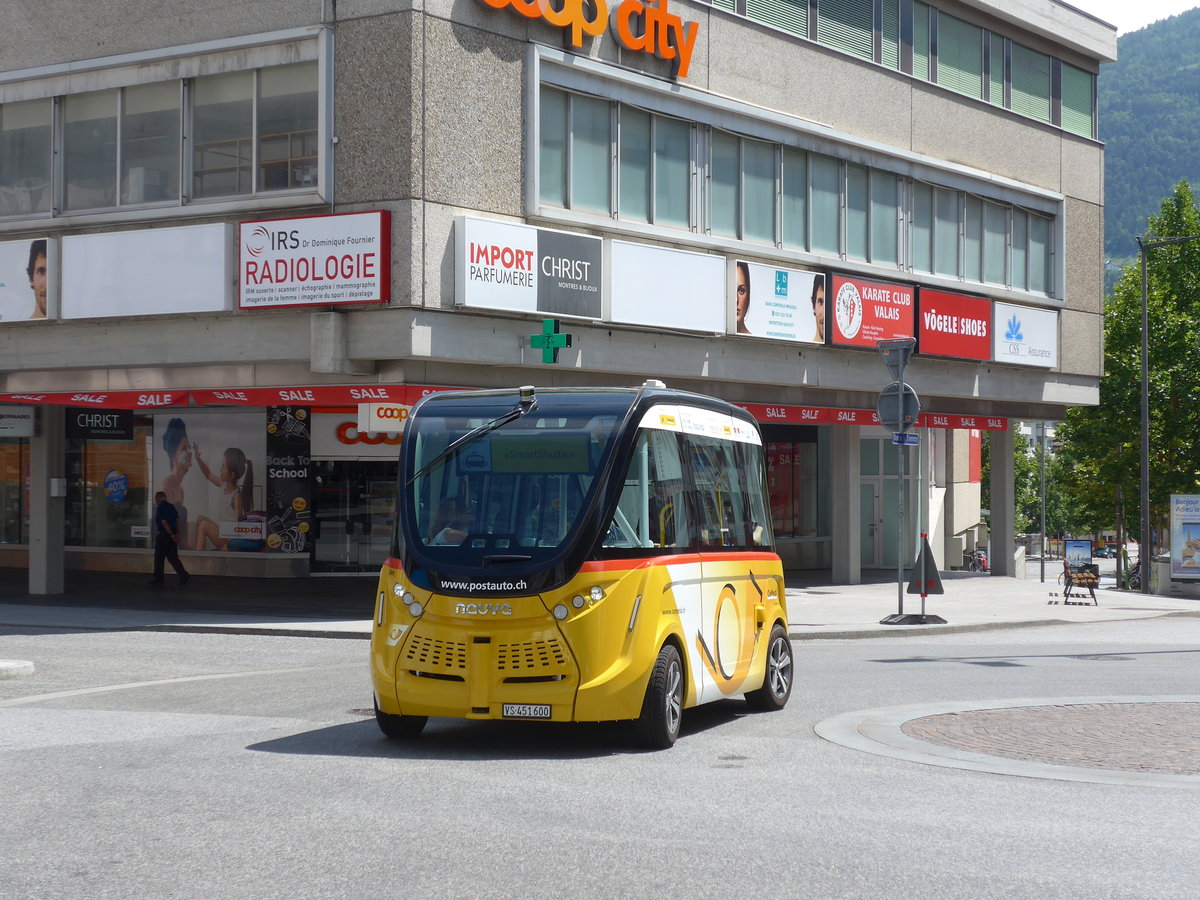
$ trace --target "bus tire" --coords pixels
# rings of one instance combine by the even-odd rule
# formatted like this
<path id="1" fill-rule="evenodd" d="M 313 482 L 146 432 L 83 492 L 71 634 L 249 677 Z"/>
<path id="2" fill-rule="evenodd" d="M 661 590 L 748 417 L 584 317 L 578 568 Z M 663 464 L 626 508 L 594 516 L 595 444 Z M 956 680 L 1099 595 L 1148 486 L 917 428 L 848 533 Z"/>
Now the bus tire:
<path id="1" fill-rule="evenodd" d="M 752 709 L 763 711 L 775 711 L 783 708 L 789 699 L 794 676 L 794 668 L 792 644 L 785 628 L 777 622 L 772 629 L 767 647 L 766 668 L 763 687 L 745 694 L 746 701 Z"/>
<path id="2" fill-rule="evenodd" d="M 637 732 L 641 744 L 649 749 L 668 749 L 673 745 L 679 734 L 682 717 L 684 694 L 683 667 L 679 652 L 674 645 L 668 643 L 661 648 L 652 671 L 637 726 Z"/>
<path id="3" fill-rule="evenodd" d="M 395 715 L 381 712 L 376 699 L 374 706 L 375 716 L 379 729 L 386 737 L 394 739 L 409 739 L 419 737 L 428 720 L 428 716 Z"/>

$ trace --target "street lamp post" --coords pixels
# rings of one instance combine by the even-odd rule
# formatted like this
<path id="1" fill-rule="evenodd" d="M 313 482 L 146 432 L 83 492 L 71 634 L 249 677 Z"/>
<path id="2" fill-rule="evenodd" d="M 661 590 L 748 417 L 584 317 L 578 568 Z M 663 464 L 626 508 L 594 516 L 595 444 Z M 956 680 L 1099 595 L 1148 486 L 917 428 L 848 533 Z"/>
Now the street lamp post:
<path id="1" fill-rule="evenodd" d="M 1200 235 L 1153 240 L 1145 240 L 1140 236 L 1136 238 L 1140 255 L 1141 293 L 1141 499 L 1141 539 L 1139 548 L 1140 584 L 1143 595 L 1150 592 L 1150 569 L 1151 563 L 1150 524 L 1149 419 L 1148 329 L 1148 294 L 1147 251 L 1170 245 L 1200 240 Z"/>

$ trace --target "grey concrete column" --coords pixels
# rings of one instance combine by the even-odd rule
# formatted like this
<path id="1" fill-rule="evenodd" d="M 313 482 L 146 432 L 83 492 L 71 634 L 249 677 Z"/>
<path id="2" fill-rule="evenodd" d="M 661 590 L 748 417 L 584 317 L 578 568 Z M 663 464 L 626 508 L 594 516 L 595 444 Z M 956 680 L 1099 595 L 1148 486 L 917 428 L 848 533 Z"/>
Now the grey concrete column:
<path id="1" fill-rule="evenodd" d="M 857 584 L 861 583 L 860 464 L 860 428 L 856 426 L 833 426 L 830 443 L 831 461 L 831 558 L 832 580 L 834 584 Z"/>
<path id="2" fill-rule="evenodd" d="M 1011 430 L 989 432 L 990 447 L 991 535 L 991 548 L 992 556 L 989 563 L 991 574 L 1001 576 L 1016 576 L 1014 557 L 1015 551 L 1015 489 L 1014 438 Z"/>
<path id="3" fill-rule="evenodd" d="M 40 410 L 40 423 L 36 436 L 30 439 L 30 519 L 29 542 L 29 594 L 63 594 L 65 582 L 65 554 L 64 547 L 65 527 L 65 407 L 43 406 Z"/>

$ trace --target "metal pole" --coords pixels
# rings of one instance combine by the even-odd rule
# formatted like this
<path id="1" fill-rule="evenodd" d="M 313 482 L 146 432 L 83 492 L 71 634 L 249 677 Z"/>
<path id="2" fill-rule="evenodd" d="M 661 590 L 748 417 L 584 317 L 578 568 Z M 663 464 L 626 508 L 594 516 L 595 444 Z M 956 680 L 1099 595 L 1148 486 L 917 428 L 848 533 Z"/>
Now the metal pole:
<path id="1" fill-rule="evenodd" d="M 1041 500 L 1040 515 L 1040 524 L 1042 548 L 1040 573 L 1042 582 L 1045 582 L 1046 531 L 1046 494 L 1045 471 L 1045 420 L 1040 422 L 1039 459 L 1040 463 L 1040 496 Z"/>
<path id="2" fill-rule="evenodd" d="M 898 524 L 897 547 L 897 573 L 898 615 L 903 616 L 904 585 L 903 581 L 904 511 L 904 444 L 897 444 L 898 472 Z M 904 385 L 904 376 L 905 364 L 902 359 L 899 368 L 899 425 L 902 432 L 906 432 L 904 425 L 904 418 L 906 407 Z"/>
<path id="3" fill-rule="evenodd" d="M 1148 290 L 1147 267 L 1147 246 L 1139 236 L 1137 240 L 1140 254 L 1141 282 L 1141 496 L 1141 541 L 1139 549 L 1141 592 L 1147 595 L 1150 591 L 1150 535 L 1149 416 L 1148 353 Z"/>

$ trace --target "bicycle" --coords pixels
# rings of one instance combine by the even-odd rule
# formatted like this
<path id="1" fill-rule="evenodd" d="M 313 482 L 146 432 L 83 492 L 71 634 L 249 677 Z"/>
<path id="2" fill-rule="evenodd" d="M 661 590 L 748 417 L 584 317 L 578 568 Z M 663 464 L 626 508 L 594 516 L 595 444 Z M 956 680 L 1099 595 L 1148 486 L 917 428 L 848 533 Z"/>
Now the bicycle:
<path id="1" fill-rule="evenodd" d="M 964 567 L 971 572 L 986 572 L 988 567 L 987 560 L 987 555 L 983 551 L 978 550 L 971 552 L 964 552 Z"/>

